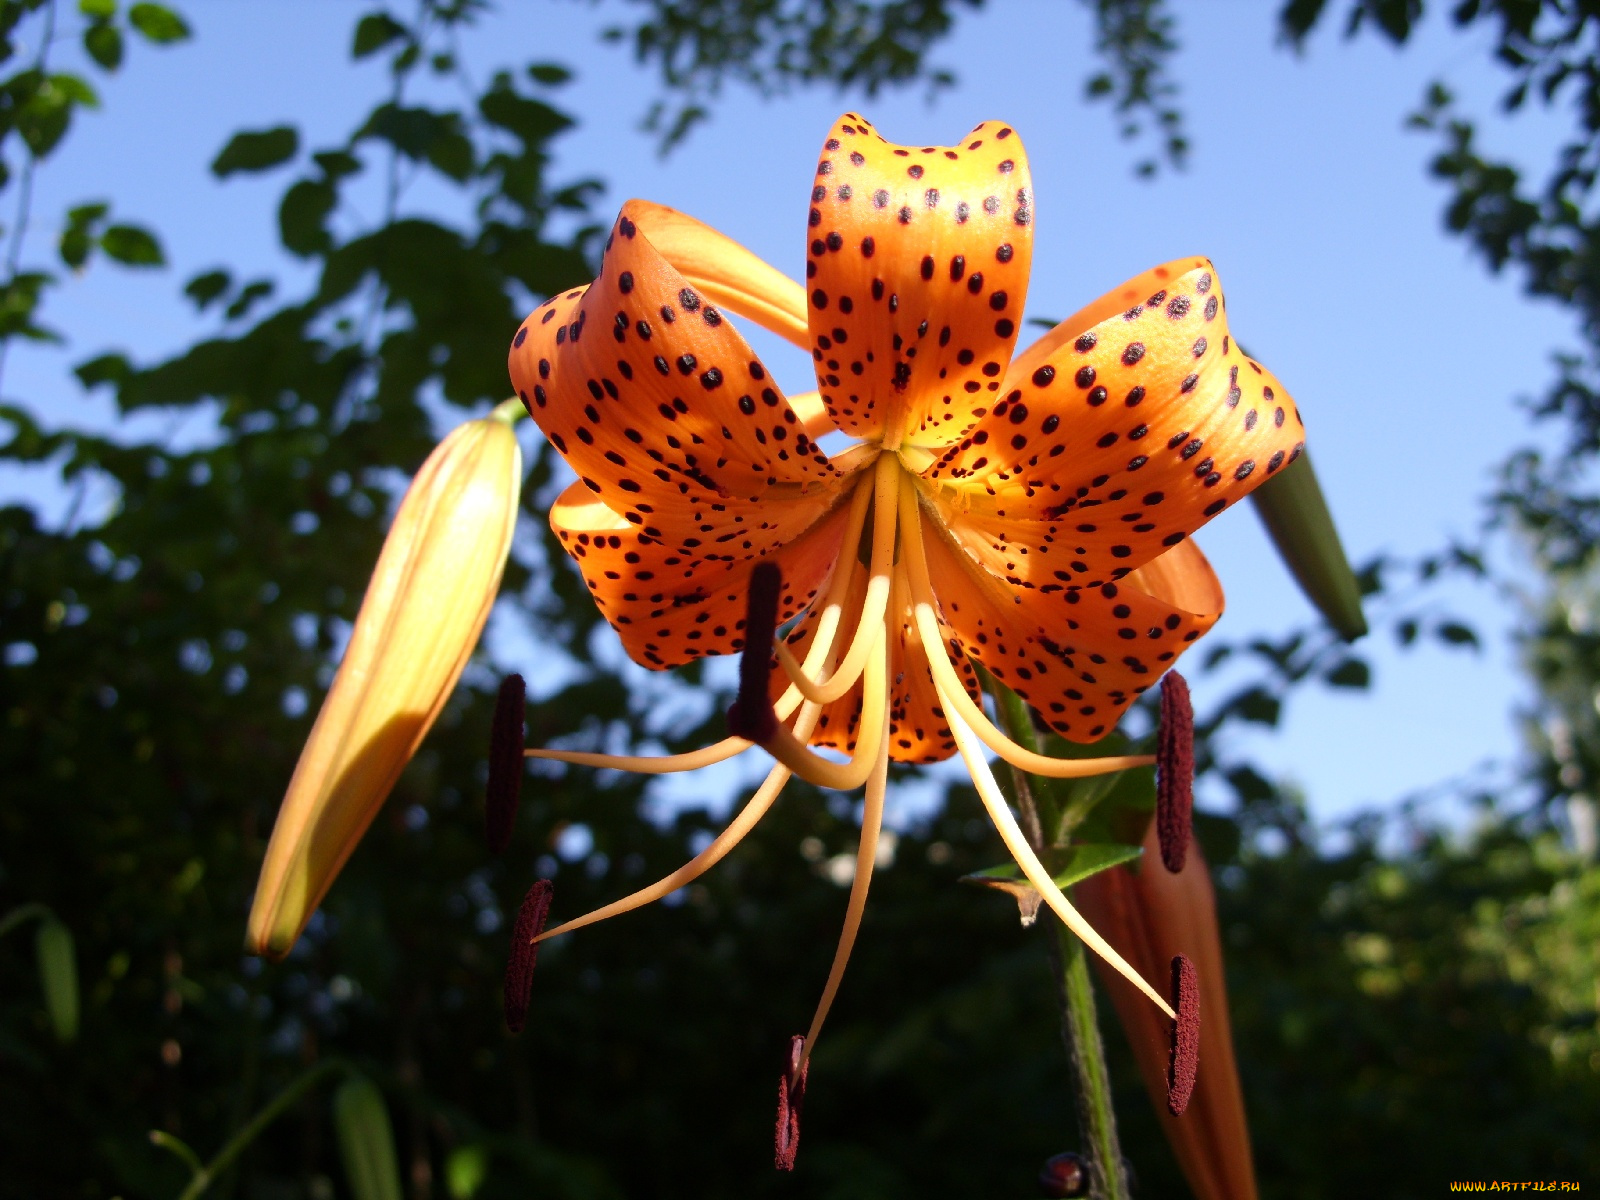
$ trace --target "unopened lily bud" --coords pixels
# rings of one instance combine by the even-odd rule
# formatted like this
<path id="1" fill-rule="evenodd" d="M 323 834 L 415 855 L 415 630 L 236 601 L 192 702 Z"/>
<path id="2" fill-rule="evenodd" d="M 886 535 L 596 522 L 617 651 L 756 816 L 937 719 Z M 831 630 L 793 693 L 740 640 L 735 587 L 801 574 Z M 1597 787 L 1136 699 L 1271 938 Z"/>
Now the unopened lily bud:
<path id="1" fill-rule="evenodd" d="M 408 489 L 384 544 L 342 661 L 297 765 L 271 837 L 249 920 L 247 944 L 252 951 L 277 958 L 287 953 L 376 814 L 451 693 L 478 640 L 499 588 L 519 505 L 522 456 L 509 423 L 498 415 L 458 426 L 430 455 Z"/>

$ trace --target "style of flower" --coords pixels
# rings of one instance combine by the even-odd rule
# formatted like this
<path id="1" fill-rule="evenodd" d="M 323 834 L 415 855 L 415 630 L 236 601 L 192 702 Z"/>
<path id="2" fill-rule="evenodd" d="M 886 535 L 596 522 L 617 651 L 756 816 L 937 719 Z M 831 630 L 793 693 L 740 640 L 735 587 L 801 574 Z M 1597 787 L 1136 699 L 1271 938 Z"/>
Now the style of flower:
<path id="1" fill-rule="evenodd" d="M 248 922 L 247 944 L 254 952 L 277 958 L 287 953 L 374 817 L 450 695 L 475 646 L 499 588 L 519 507 L 522 457 L 511 427 L 516 402 L 510 410 L 460 425 L 437 446 L 415 476 L 395 516 L 354 625 L 348 647 L 296 767 L 270 839 Z"/>
<path id="2" fill-rule="evenodd" d="M 568 932 L 666 895 L 720 860 L 763 816 L 791 774 L 826 788 L 867 789 L 862 833 L 844 931 L 818 1010 L 788 1075 L 798 1079 L 836 990 L 860 921 L 876 852 L 889 762 L 925 763 L 960 754 L 1003 841 L 1046 905 L 1170 1019 L 1174 1007 L 1076 912 L 1029 846 L 986 761 L 986 749 L 1027 772 L 1064 778 L 1150 763 L 1149 757 L 1062 760 L 1027 751 L 984 715 L 976 663 L 1024 698 L 1050 727 L 1070 741 L 1094 742 L 1221 616 L 1222 588 L 1189 535 L 1302 453 L 1301 419 L 1282 385 L 1230 339 L 1222 290 L 1207 259 L 1182 259 L 1155 268 L 1105 295 L 1014 356 L 1031 261 L 1035 206 L 1027 159 L 1012 127 L 986 122 L 955 146 L 899 147 L 849 113 L 826 136 L 811 192 L 804 287 L 687 215 L 637 200 L 624 206 L 607 241 L 599 278 L 542 304 L 515 333 L 509 366 L 519 398 L 579 478 L 551 507 L 550 523 L 633 660 L 660 670 L 716 654 L 743 654 L 742 686 L 724 742 L 666 759 L 530 749 L 530 756 L 639 772 L 688 771 L 760 745 L 777 760 L 764 784 L 705 852 L 661 882 L 539 936 Z M 787 398 L 723 313 L 752 319 L 811 353 L 819 390 Z M 820 439 L 838 431 L 855 443 L 825 452 Z"/>

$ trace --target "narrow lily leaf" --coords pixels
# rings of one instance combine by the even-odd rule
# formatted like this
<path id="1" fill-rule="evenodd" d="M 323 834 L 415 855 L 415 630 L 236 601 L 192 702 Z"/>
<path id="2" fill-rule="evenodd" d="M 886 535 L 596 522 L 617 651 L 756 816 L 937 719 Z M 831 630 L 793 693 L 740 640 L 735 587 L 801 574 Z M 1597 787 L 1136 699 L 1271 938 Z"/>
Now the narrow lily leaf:
<path id="1" fill-rule="evenodd" d="M 68 1043 L 76 1039 L 79 1020 L 79 989 L 73 938 L 69 929 L 59 920 L 52 916 L 41 920 L 36 933 L 36 953 L 45 1005 L 54 1032 L 59 1042 Z"/>
<path id="2" fill-rule="evenodd" d="M 1058 887 L 1065 889 L 1103 871 L 1139 858 L 1144 851 L 1138 846 L 1115 843 L 1080 843 L 1064 850 L 1046 851 L 1040 855 Z M 960 881 L 1011 891 L 1015 885 L 1028 886 L 1020 869 L 1015 863 L 1007 863 L 960 877 Z"/>
<path id="3" fill-rule="evenodd" d="M 401 1200 L 402 1191 L 391 1123 L 381 1092 L 373 1082 L 363 1076 L 353 1074 L 336 1092 L 333 1103 L 334 1120 L 341 1154 L 351 1194 L 357 1200 Z"/>
<path id="4" fill-rule="evenodd" d="M 1258 513 L 1271 539 L 1305 595 L 1345 641 L 1353 641 L 1367 633 L 1368 627 L 1361 607 L 1361 594 L 1308 455 L 1303 454 L 1280 473 L 1263 484 L 1251 495 Z"/>

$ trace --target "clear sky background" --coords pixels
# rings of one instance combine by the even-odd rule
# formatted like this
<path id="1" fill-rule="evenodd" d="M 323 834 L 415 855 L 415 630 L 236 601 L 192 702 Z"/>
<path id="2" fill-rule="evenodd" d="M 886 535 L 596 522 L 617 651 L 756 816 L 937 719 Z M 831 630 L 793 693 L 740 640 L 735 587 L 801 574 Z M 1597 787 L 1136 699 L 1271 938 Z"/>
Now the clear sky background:
<path id="1" fill-rule="evenodd" d="M 1445 193 L 1425 172 L 1437 143 L 1403 127 L 1431 79 L 1444 79 L 1481 119 L 1484 147 L 1536 165 L 1547 160 L 1560 126 L 1540 114 L 1505 122 L 1494 117 L 1503 78 L 1490 65 L 1486 37 L 1457 35 L 1437 16 L 1402 53 L 1371 37 L 1346 43 L 1331 23 L 1301 58 L 1275 43 L 1275 2 L 1215 0 L 1180 6 L 1175 72 L 1193 148 L 1189 169 L 1141 182 L 1111 112 L 1083 101 L 1083 80 L 1096 68 L 1086 8 L 1064 0 L 991 0 L 934 53 L 960 80 L 930 105 L 920 87 L 868 100 L 812 88 L 767 102 L 737 87 L 724 93 L 710 122 L 665 160 L 637 126 L 659 85 L 597 32 L 630 6 L 553 0 L 508 0 L 463 45 L 477 77 L 538 58 L 570 65 L 578 77 L 554 99 L 581 122 L 559 145 L 553 178 L 598 177 L 608 185 L 603 210 L 637 195 L 679 207 L 720 228 L 793 275 L 803 261 L 808 194 L 819 143 L 839 112 L 859 108 L 892 141 L 948 144 L 986 118 L 1011 122 L 1028 146 L 1038 204 L 1029 315 L 1062 316 L 1151 265 L 1189 253 L 1209 254 L 1228 290 L 1232 329 L 1296 394 L 1321 478 L 1353 558 L 1418 554 L 1475 531 L 1495 463 L 1534 435 L 1514 400 L 1544 389 L 1553 350 L 1574 344 L 1571 322 L 1554 307 L 1527 302 L 1512 279 L 1494 279 L 1440 223 Z M 121 73 L 103 86 L 104 112 L 88 115 L 38 177 L 28 262 L 50 259 L 65 205 L 109 196 L 119 217 L 156 224 L 172 267 L 138 275 L 97 266 L 52 297 L 45 318 L 71 339 L 65 351 L 18 346 L 7 363 L 3 391 L 59 424 L 104 423 L 110 406 L 78 389 L 67 365 L 114 347 L 145 363 L 185 346 L 206 329 L 179 292 L 189 276 L 224 262 L 281 279 L 280 298 L 305 285 L 307 275 L 278 250 L 275 212 L 285 175 L 215 181 L 206 166 L 234 130 L 293 123 L 311 150 L 340 142 L 383 88 L 382 64 L 349 64 L 349 34 L 361 5 L 304 1 L 252 4 L 214 2 L 188 5 L 196 40 L 163 52 L 136 45 Z M 1490 762 L 1513 764 L 1520 743 L 1514 714 L 1527 695 L 1513 662 L 1517 598 L 1453 586 L 1436 603 L 1470 615 L 1487 637 L 1480 655 L 1426 645 L 1401 653 L 1385 634 L 1364 647 L 1378 670 L 1372 694 L 1309 689 L 1292 702 L 1282 729 L 1234 745 L 1304 787 L 1322 820 L 1424 790 Z M 1230 595 L 1219 637 L 1283 632 L 1312 615 L 1243 505 L 1199 535 Z M 808 359 L 773 338 L 750 337 L 790 391 L 810 390 Z M 60 493 L 37 475 L 0 475 L 0 494 L 59 511 Z M 450 212 L 447 194 L 423 184 L 406 196 L 410 210 Z"/>

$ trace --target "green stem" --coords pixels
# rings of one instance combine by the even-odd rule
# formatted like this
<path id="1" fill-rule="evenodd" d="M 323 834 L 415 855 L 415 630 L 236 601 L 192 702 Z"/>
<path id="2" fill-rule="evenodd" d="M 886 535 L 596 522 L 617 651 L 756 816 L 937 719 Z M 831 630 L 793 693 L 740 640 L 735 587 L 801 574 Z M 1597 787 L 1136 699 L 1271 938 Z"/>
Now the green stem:
<path id="1" fill-rule="evenodd" d="M 488 415 L 490 419 L 498 420 L 508 425 L 513 425 L 528 415 L 525 407 L 520 399 L 514 397 L 500 403 L 494 407 Z"/>
<path id="2" fill-rule="evenodd" d="M 1053 972 L 1058 984 L 1063 1036 L 1074 1077 L 1081 1136 L 1086 1140 L 1090 1172 L 1090 1195 L 1096 1200 L 1129 1200 L 1130 1190 L 1118 1137 L 1103 1046 L 1098 1029 L 1095 1000 L 1083 943 L 1062 925 L 1047 944 Z M 1062 812 L 1048 781 L 1011 768 L 1023 828 L 1036 851 L 1046 847 L 1045 829 L 1060 829 Z M 984 672 L 984 681 L 995 700 L 1000 723 L 1012 740 L 1027 750 L 1040 751 L 1032 719 L 1024 700 Z"/>
<path id="3" fill-rule="evenodd" d="M 179 1195 L 179 1200 L 196 1200 L 272 1122 L 294 1105 L 326 1077 L 350 1069 L 343 1059 L 333 1058 L 325 1061 L 305 1072 L 281 1091 L 246 1124 L 236 1132 L 208 1164 L 196 1171 L 185 1190 Z"/>

